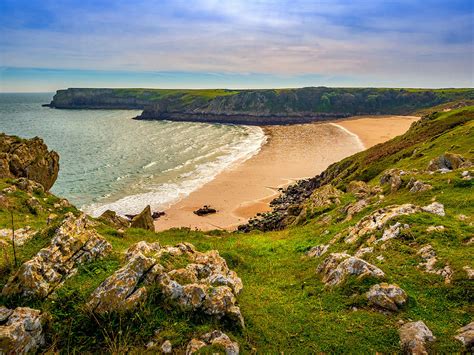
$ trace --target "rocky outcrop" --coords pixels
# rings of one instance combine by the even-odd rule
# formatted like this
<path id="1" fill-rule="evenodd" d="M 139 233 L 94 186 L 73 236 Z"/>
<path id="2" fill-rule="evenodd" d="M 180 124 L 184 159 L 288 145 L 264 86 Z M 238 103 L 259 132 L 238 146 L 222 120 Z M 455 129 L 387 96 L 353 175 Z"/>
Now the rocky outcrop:
<path id="1" fill-rule="evenodd" d="M 43 140 L 37 137 L 29 140 L 23 139 L 13 136 L 9 136 L 4 134 L 0 134 L 0 178 L 26 178 L 34 181 L 42 185 L 45 190 L 49 190 L 53 185 L 57 178 L 59 169 L 59 155 L 53 151 L 49 151 Z"/>
<path id="2" fill-rule="evenodd" d="M 45 344 L 44 327 L 48 320 L 48 316 L 40 311 L 26 307 L 19 307 L 13 310 L 0 305 L 0 353 L 5 354 L 20 354 L 35 353 L 37 349 Z"/>
<path id="3" fill-rule="evenodd" d="M 427 168 L 430 171 L 444 170 L 446 171 L 458 169 L 463 168 L 468 168 L 472 166 L 472 162 L 469 160 L 458 154 L 457 154 L 447 152 L 432 160 L 431 160 Z"/>
<path id="4" fill-rule="evenodd" d="M 157 243 L 147 243 L 142 241 L 130 247 L 126 254 L 127 264 L 104 281 L 92 294 L 87 307 L 97 313 L 132 309 L 147 298 L 147 290 L 152 285 L 157 288 L 162 295 L 164 304 L 188 312 L 199 312 L 219 319 L 225 317 L 233 321 L 239 326 L 244 326 L 243 318 L 237 305 L 236 297 L 242 289 L 242 282 L 233 271 L 228 268 L 224 259 L 214 250 L 204 253 L 198 252 L 190 243 L 182 243 L 175 246 L 161 246 Z"/>
<path id="5" fill-rule="evenodd" d="M 432 189 L 432 185 L 425 183 L 419 180 L 415 180 L 413 181 L 411 180 L 407 185 L 407 187 L 411 193 L 416 193 L 421 192 L 428 191 Z"/>
<path id="6" fill-rule="evenodd" d="M 425 272 L 440 275 L 445 279 L 445 283 L 450 284 L 453 272 L 450 266 L 446 264 L 445 266 L 441 268 L 437 267 L 438 261 L 437 255 L 435 251 L 431 245 L 426 245 L 418 251 L 417 255 L 420 255 L 423 260 L 418 266 L 420 268 L 424 270 Z"/>
<path id="7" fill-rule="evenodd" d="M 377 267 L 369 263 L 364 260 L 345 253 L 332 253 L 318 266 L 317 271 L 322 277 L 322 281 L 328 286 L 334 286 L 339 285 L 345 281 L 348 276 L 355 276 L 361 279 L 367 277 L 382 278 L 386 276 L 383 271 Z"/>
<path id="8" fill-rule="evenodd" d="M 461 342 L 464 346 L 466 350 L 472 352 L 474 349 L 474 322 L 472 322 L 457 330 L 456 335 L 454 338 Z"/>
<path id="9" fill-rule="evenodd" d="M 305 252 L 308 257 L 319 257 L 326 253 L 329 247 L 329 244 L 324 244 L 326 245 L 320 245 L 312 247 L 309 251 Z"/>
<path id="10" fill-rule="evenodd" d="M 85 262 L 92 261 L 107 255 L 112 249 L 111 245 L 94 230 L 89 225 L 90 223 L 85 215 L 76 218 L 70 213 L 62 224 L 57 230 L 51 241 L 49 246 L 40 250 L 32 259 L 24 263 L 13 276 L 9 279 L 2 292 L 6 296 L 15 295 L 32 296 L 36 296 L 40 298 L 44 298 L 48 296 L 68 278 L 76 272 L 79 265 Z"/>
<path id="11" fill-rule="evenodd" d="M 401 326 L 399 330 L 400 342 L 403 352 L 416 355 L 428 354 L 428 345 L 436 339 L 428 328 L 423 321 L 418 321 L 416 322 L 408 322 Z"/>
<path id="12" fill-rule="evenodd" d="M 100 215 L 99 220 L 100 220 L 118 229 L 125 229 L 129 227 L 130 227 L 130 221 L 116 214 L 116 212 L 111 210 L 106 210 L 105 212 Z"/>
<path id="13" fill-rule="evenodd" d="M 205 334 L 198 339 L 192 339 L 188 344 L 186 350 L 186 355 L 190 355 L 195 353 L 207 346 L 216 346 L 222 348 L 225 352 L 226 355 L 239 355 L 239 346 L 237 342 L 233 342 L 226 334 L 218 330 L 216 330 Z"/>
<path id="14" fill-rule="evenodd" d="M 376 307 L 390 311 L 397 311 L 406 303 L 407 299 L 407 295 L 405 291 L 396 285 L 392 285 L 385 283 L 381 283 L 372 286 L 366 295 L 369 303 L 370 304 Z"/>
<path id="15" fill-rule="evenodd" d="M 394 238 L 397 238 L 400 234 L 403 229 L 408 229 L 410 225 L 406 224 L 403 224 L 403 226 L 400 222 L 396 222 L 396 223 L 390 226 L 384 230 L 382 237 L 374 241 L 375 244 L 378 243 L 387 241 Z"/>
<path id="16" fill-rule="evenodd" d="M 401 176 L 405 175 L 405 172 L 401 170 L 397 169 L 390 169 L 384 173 L 380 179 L 380 183 L 383 185 L 385 184 L 389 184 L 390 186 L 390 190 L 392 193 L 397 191 L 401 188 L 402 184 L 402 181 Z"/>
<path id="17" fill-rule="evenodd" d="M 142 212 L 134 217 L 133 218 L 130 224 L 130 227 L 135 228 L 139 228 L 147 230 L 154 231 L 155 230 L 154 225 L 154 221 L 152 217 L 150 205 L 147 205 Z"/>

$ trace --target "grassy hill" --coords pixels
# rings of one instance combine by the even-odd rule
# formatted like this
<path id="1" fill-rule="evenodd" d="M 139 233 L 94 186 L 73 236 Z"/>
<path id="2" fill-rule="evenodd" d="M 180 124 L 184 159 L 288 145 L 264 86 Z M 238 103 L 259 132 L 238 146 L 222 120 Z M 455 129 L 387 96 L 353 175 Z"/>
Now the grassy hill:
<path id="1" fill-rule="evenodd" d="M 466 269 L 473 268 L 472 250 L 474 203 L 473 177 L 474 169 L 466 167 L 442 171 L 428 169 L 430 162 L 447 153 L 459 160 L 474 162 L 474 106 L 446 112 L 431 114 L 413 125 L 406 134 L 333 164 L 322 174 L 301 184 L 304 188 L 287 190 L 276 205 L 280 210 L 259 219 L 280 218 L 277 224 L 269 224 L 266 229 L 282 229 L 263 232 L 257 229 L 261 224 L 255 223 L 250 233 L 227 233 L 220 231 L 205 233 L 182 229 L 157 233 L 131 228 L 123 233 L 99 221 L 95 229 L 113 245 L 113 252 L 104 259 L 85 264 L 57 290 L 54 296 L 43 300 L 2 296 L 1 303 L 11 308 L 26 305 L 50 313 L 51 320 L 43 350 L 71 352 L 142 352 L 152 337 L 159 343 L 169 339 L 175 349 L 184 351 L 189 340 L 207 331 L 220 328 L 240 344 L 241 352 L 286 353 L 333 352 L 372 353 L 377 352 L 393 353 L 400 351 L 398 330 L 402 322 L 423 320 L 437 338 L 431 347 L 432 352 L 444 353 L 461 352 L 462 344 L 454 339 L 457 329 L 472 321 L 474 287 Z M 217 250 L 242 280 L 244 288 L 237 300 L 246 323 L 244 330 L 202 315 L 192 315 L 163 307 L 158 292 L 153 290 L 144 303 L 132 311 L 98 316 L 85 311 L 84 305 L 95 288 L 124 264 L 124 250 L 141 240 L 170 245 L 185 241 L 192 243 L 200 251 Z M 39 231 L 34 238 L 18 249 L 18 266 L 13 265 L 12 248 L 4 244 L 0 272 L 0 286 L 4 285 L 21 263 L 29 259 L 49 242 L 63 215 L 68 212 L 79 213 L 74 207 L 61 204 L 57 197 L 40 191 L 29 193 L 17 190 L 13 192 L 4 192 L 0 206 L 0 228 L 10 228 L 13 209 L 16 228 L 28 225 Z M 400 286 L 408 296 L 406 304 L 397 312 L 382 311 L 369 304 L 365 294 L 380 279 L 349 276 L 339 286 L 326 286 L 315 269 L 332 253 L 343 252 L 353 255 L 367 246 L 374 249 L 360 257 L 385 272 L 383 281 Z M 380 228 L 362 234 L 352 243 L 346 242 L 353 231 L 357 232 L 365 217 L 407 203 L 421 208 L 434 202 L 442 203 L 446 212 L 443 216 L 418 209 L 413 213 L 394 217 Z M 436 253 L 435 271 L 449 266 L 450 275 L 426 272 L 419 250 L 430 244 Z M 397 221 L 403 226 L 397 236 L 384 242 L 375 242 Z M 320 256 L 308 257 L 307 252 L 317 245 L 328 245 L 328 251 Z M 415 180 L 430 188 L 410 193 Z M 40 209 L 27 206 L 32 194 L 40 202 Z M 15 180 L 0 181 L 0 191 L 10 187 Z M 53 212 L 59 216 L 50 224 L 45 223 L 49 214 Z M 361 200 L 365 201 L 361 208 L 353 208 Z M 284 203 L 286 196 L 291 196 L 292 203 Z M 329 184 L 338 190 L 328 189 Z"/>

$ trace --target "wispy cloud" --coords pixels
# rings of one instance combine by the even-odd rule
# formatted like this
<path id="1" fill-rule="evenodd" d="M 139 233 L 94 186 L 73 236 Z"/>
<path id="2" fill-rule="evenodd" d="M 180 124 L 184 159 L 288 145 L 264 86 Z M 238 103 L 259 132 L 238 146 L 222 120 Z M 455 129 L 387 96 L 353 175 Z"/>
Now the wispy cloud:
<path id="1" fill-rule="evenodd" d="M 341 0 L 297 0 L 293 1 L 247 0 L 189 0 L 163 1 L 138 0 L 133 2 L 121 0 L 72 0 L 58 1 L 44 0 L 40 2 L 3 0 L 0 15 L 0 66 L 7 67 L 79 69 L 86 70 L 192 72 L 235 74 L 259 73 L 265 75 L 302 77 L 307 74 L 335 77 L 372 78 L 373 82 L 402 82 L 417 86 L 437 83 L 446 86 L 473 86 L 473 40 L 474 12 L 471 0 L 452 0 L 448 2 L 436 0 L 390 0 L 386 1 L 366 0 L 345 1 Z"/>

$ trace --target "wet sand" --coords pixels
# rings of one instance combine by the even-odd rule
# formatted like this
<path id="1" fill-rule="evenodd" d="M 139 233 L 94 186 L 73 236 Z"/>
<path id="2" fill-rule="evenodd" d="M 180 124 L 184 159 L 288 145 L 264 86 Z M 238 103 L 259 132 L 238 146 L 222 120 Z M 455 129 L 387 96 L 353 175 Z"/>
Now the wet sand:
<path id="1" fill-rule="evenodd" d="M 164 230 L 175 227 L 185 227 L 204 230 L 221 229 L 232 230 L 258 213 L 270 210 L 268 203 L 278 194 L 278 188 L 283 187 L 299 179 L 311 177 L 320 173 L 331 164 L 364 149 L 387 140 L 405 132 L 417 117 L 395 116 L 377 117 L 358 117 L 330 123 L 321 123 L 263 127 L 268 138 L 258 154 L 243 162 L 237 163 L 231 168 L 218 175 L 215 179 L 189 195 L 166 210 L 166 214 L 154 223 L 157 230 Z M 209 205 L 218 210 L 216 214 L 200 217 L 192 212 L 204 205 Z"/>

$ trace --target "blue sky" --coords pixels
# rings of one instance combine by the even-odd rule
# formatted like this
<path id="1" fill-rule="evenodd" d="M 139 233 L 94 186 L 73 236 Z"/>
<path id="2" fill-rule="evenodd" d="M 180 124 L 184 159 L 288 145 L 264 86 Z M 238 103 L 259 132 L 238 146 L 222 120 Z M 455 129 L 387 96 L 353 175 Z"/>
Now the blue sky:
<path id="1" fill-rule="evenodd" d="M 473 0 L 312 0 L 275 1 L 265 0 L 137 0 L 133 1 L 113 0 L 0 0 L 0 91 L 51 91 L 67 87 L 131 87 L 196 88 L 219 87 L 238 88 L 319 86 L 460 87 L 474 87 L 473 51 L 474 13 Z"/>

